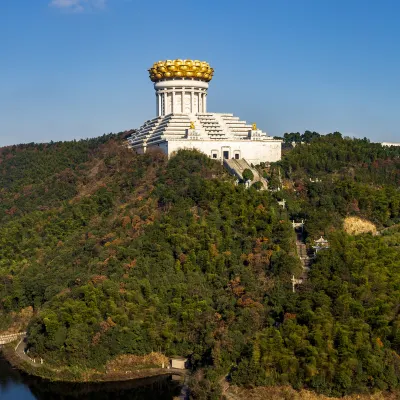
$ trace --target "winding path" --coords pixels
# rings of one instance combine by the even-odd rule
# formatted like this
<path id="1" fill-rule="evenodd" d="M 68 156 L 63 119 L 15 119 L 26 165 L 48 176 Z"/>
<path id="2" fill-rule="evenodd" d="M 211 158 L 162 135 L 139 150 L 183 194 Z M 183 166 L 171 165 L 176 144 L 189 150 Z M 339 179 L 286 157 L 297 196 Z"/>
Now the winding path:
<path id="1" fill-rule="evenodd" d="M 25 353 L 26 345 L 26 335 L 21 338 L 21 339 L 15 348 L 15 352 L 19 358 L 28 363 L 34 367 L 40 367 L 41 365 L 41 360 L 39 359 L 37 363 L 36 360 L 32 359 Z"/>

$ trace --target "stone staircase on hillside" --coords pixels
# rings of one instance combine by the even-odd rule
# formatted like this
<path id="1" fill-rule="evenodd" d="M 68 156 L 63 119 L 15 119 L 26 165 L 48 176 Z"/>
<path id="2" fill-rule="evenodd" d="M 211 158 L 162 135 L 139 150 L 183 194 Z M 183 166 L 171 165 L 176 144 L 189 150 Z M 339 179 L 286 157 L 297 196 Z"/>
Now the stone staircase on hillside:
<path id="1" fill-rule="evenodd" d="M 296 232 L 296 244 L 297 254 L 301 262 L 302 266 L 302 270 L 301 275 L 296 279 L 293 274 L 292 280 L 293 292 L 295 292 L 295 287 L 302 284 L 306 281 L 315 255 L 309 252 L 304 241 L 303 232 L 304 222 L 303 219 L 301 223 L 295 223 L 295 221 L 291 221 Z"/>
<path id="2" fill-rule="evenodd" d="M 296 240 L 297 253 L 301 261 L 303 269 L 302 274 L 300 278 L 303 282 L 307 279 L 307 275 L 310 269 L 311 260 L 308 254 L 306 246 L 302 241 Z"/>
<path id="3" fill-rule="evenodd" d="M 261 182 L 262 186 L 262 190 L 268 190 L 268 184 L 266 180 L 261 176 L 257 170 L 251 167 L 248 162 L 244 159 L 224 159 L 224 164 L 225 168 L 227 168 L 229 172 L 237 177 L 241 180 L 243 180 L 243 173 L 245 169 L 251 170 L 254 176 L 253 182 Z"/>

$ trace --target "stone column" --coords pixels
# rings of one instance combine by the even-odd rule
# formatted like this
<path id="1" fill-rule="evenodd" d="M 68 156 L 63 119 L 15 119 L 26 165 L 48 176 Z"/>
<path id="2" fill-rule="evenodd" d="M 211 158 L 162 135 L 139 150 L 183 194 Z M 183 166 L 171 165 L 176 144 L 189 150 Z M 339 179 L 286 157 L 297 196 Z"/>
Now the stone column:
<path id="1" fill-rule="evenodd" d="M 182 89 L 180 96 L 181 94 L 181 105 L 180 112 L 183 113 L 184 109 L 184 90 Z"/>
<path id="2" fill-rule="evenodd" d="M 182 80 L 177 79 L 175 80 L 168 80 L 156 82 L 154 87 L 158 95 L 156 109 L 158 116 L 163 116 L 170 113 L 180 113 L 189 112 L 187 113 L 207 112 L 206 101 L 206 92 L 208 88 L 208 83 L 206 82 L 193 80 L 194 81 Z M 188 103 L 185 103 L 185 93 L 187 93 Z M 197 105 L 195 104 L 195 100 L 197 100 Z"/>
<path id="3" fill-rule="evenodd" d="M 196 113 L 200 112 L 199 107 L 199 95 L 198 91 L 195 91 L 194 94 L 194 99 L 195 107 L 194 112 Z"/>

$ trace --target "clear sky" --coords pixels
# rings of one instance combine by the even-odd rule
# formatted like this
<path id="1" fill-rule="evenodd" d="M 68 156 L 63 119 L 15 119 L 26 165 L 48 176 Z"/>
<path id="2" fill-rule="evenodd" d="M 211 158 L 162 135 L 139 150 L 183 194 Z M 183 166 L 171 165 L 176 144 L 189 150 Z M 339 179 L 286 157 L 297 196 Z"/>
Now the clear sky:
<path id="1" fill-rule="evenodd" d="M 0 0 L 0 145 L 90 137 L 139 127 L 142 122 L 155 116 L 155 95 L 146 70 L 157 60 L 188 58 L 209 61 L 215 70 L 208 97 L 208 111 L 230 112 L 274 135 L 309 129 L 324 133 L 337 130 L 348 136 L 367 137 L 374 141 L 400 141 L 400 1 L 396 0 L 185 0 L 160 1 L 132 0 Z"/>

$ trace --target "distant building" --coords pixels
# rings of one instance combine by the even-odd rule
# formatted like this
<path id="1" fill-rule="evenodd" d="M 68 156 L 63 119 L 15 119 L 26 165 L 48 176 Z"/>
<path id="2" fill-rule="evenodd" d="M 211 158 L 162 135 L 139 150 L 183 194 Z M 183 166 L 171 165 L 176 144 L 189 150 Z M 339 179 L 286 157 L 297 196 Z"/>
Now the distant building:
<path id="1" fill-rule="evenodd" d="M 384 146 L 400 146 L 400 143 L 382 142 L 384 143 L 381 143 L 383 147 Z"/>
<path id="2" fill-rule="evenodd" d="M 188 367 L 188 359 L 183 357 L 173 357 L 175 358 L 171 358 L 171 368 L 180 369 L 187 369 Z"/>
<path id="3" fill-rule="evenodd" d="M 160 149 L 169 156 L 180 149 L 196 149 L 217 160 L 230 159 L 245 159 L 248 163 L 256 165 L 262 162 L 273 162 L 281 160 L 281 150 L 282 140 L 275 139 L 256 127 L 256 124 L 248 124 L 232 114 L 207 112 L 207 91 L 214 72 L 208 63 L 195 60 L 178 60 L 160 61 L 155 63 L 149 71 L 156 93 L 156 109 L 157 117 L 144 123 L 139 129 L 128 138 L 129 145 L 139 153 L 143 153 L 152 149 Z"/>
<path id="4" fill-rule="evenodd" d="M 329 247 L 329 242 L 321 236 L 319 239 L 315 240 L 314 241 L 314 246 L 312 246 L 316 253 L 321 250 L 324 249 L 328 249 Z"/>

